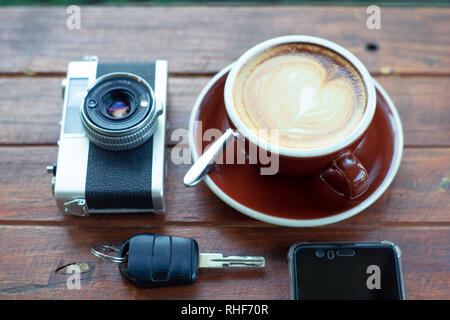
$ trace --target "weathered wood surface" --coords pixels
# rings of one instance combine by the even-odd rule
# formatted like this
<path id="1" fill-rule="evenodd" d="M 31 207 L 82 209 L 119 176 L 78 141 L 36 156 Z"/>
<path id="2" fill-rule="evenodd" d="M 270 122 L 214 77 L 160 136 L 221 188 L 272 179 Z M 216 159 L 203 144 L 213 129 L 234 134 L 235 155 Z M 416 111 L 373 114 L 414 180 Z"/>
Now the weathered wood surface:
<path id="1" fill-rule="evenodd" d="M 67 15 L 65 7 L 43 8 L 3 8 L 0 14 L 0 28 L 2 35 L 0 42 L 0 72 L 21 73 L 39 72 L 46 73 L 64 73 L 68 61 L 78 59 L 85 54 L 96 54 L 106 61 L 146 61 L 158 58 L 169 59 L 171 73 L 213 73 L 237 58 L 251 46 L 275 36 L 291 34 L 305 34 L 319 36 L 333 41 L 347 48 L 358 56 L 368 67 L 373 74 L 385 69 L 395 73 L 418 74 L 429 73 L 450 74 L 449 39 L 448 35 L 450 12 L 444 8 L 381 8 L 381 29 L 369 30 L 366 26 L 368 15 L 365 7 L 295 7 L 121 7 L 81 7 L 81 25 L 79 30 L 69 30 L 66 26 Z M 367 43 L 376 43 L 379 51 L 366 51 Z"/>
<path id="2" fill-rule="evenodd" d="M 450 220 L 449 184 L 450 178 L 450 37 L 450 8 L 382 8 L 382 30 L 368 30 L 365 25 L 367 15 L 364 7 L 163 7 L 118 8 L 114 7 L 82 7 L 82 30 L 67 30 L 65 8 L 0 8 L 0 212 L 0 299 L 56 298 L 135 299 L 193 298 L 289 299 L 289 284 L 286 254 L 290 244 L 299 241 L 358 241 L 387 239 L 398 243 L 402 250 L 406 297 L 412 299 L 450 298 L 449 270 Z M 175 142 L 169 138 L 174 129 L 187 127 L 189 114 L 197 95 L 213 74 L 232 61 L 253 44 L 274 36 L 293 33 L 313 34 L 338 42 L 356 54 L 391 96 L 398 108 L 403 123 L 406 147 L 399 172 L 390 188 L 374 205 L 355 217 L 330 226 L 302 229 L 276 227 L 249 218 L 225 205 L 203 184 L 193 188 L 185 188 L 181 180 L 189 165 L 175 165 L 169 158 Z M 57 211 L 50 189 L 50 177 L 45 171 L 45 166 L 55 161 L 61 113 L 60 83 L 68 62 L 87 54 L 97 54 L 105 61 L 146 61 L 156 58 L 169 59 L 168 141 L 167 216 L 132 215 L 82 218 L 63 216 Z M 264 255 L 268 261 L 265 270 L 242 272 L 213 270 L 203 271 L 194 286 L 150 290 L 136 289 L 122 280 L 116 266 L 91 255 L 88 247 L 100 243 L 117 244 L 138 232 L 155 232 L 197 238 L 203 252 Z M 76 262 L 88 262 L 91 271 L 82 274 L 81 290 L 68 290 L 66 286 L 67 274 L 57 268 Z M 365 47 L 370 42 L 378 44 L 378 51 L 367 51 Z"/>
<path id="3" fill-rule="evenodd" d="M 0 275 L 0 298 L 16 299 L 33 297 L 45 299 L 60 298 L 125 299 L 212 299 L 289 299 L 289 278 L 286 254 L 291 244 L 296 241 L 333 241 L 337 239 L 348 241 L 377 241 L 381 239 L 394 239 L 402 249 L 403 255 L 402 261 L 403 265 L 406 297 L 410 299 L 437 298 L 448 298 L 449 284 L 448 280 L 450 240 L 450 227 L 395 227 L 373 228 L 367 227 L 299 229 L 289 229 L 266 226 L 264 228 L 215 226 L 174 226 L 124 228 L 108 227 L 83 227 L 0 226 L 0 232 L 8 241 L 0 247 L 0 255 L 8 259 L 1 260 L 2 271 Z M 257 270 L 219 269 L 201 270 L 197 282 L 193 285 L 189 286 L 143 290 L 132 287 L 122 279 L 116 264 L 94 257 L 89 251 L 91 244 L 108 243 L 118 246 L 122 241 L 139 232 L 155 232 L 196 238 L 203 252 L 219 252 L 242 255 L 252 254 L 266 256 L 267 260 L 266 268 Z M 54 271 L 71 263 L 88 263 L 89 271 L 81 274 L 81 289 L 68 290 L 66 284 L 69 279 L 66 269 Z"/>
<path id="4" fill-rule="evenodd" d="M 0 95 L 2 99 L 0 106 L 0 144 L 55 144 L 59 134 L 59 122 L 61 118 L 61 78 L 47 77 L 28 78 L 24 77 L 11 78 L 5 77 L 0 79 Z M 450 129 L 450 116 L 448 100 L 450 102 L 450 77 L 394 77 L 378 76 L 375 77 L 390 95 L 399 110 L 404 129 L 406 146 L 450 146 L 448 133 Z M 168 119 L 170 126 L 168 132 L 168 144 L 175 144 L 171 139 L 171 132 L 178 128 L 187 128 L 190 111 L 202 87 L 209 81 L 210 77 L 170 77 L 169 84 Z"/>
<path id="5" fill-rule="evenodd" d="M 0 201 L 1 222 L 28 223 L 35 220 L 44 223 L 50 221 L 54 224 L 88 226 L 93 225 L 148 226 L 170 224 L 208 224 L 212 226 L 220 224 L 239 226 L 246 225 L 266 226 L 261 222 L 255 221 L 227 206 L 219 199 L 203 184 L 188 189 L 181 183 L 189 165 L 175 165 L 170 159 L 171 148 L 168 149 L 168 158 L 169 164 L 166 188 L 167 215 L 154 217 L 144 214 L 138 214 L 106 217 L 100 216 L 81 219 L 77 217 L 61 215 L 57 210 L 50 188 L 51 175 L 45 172 L 45 166 L 53 162 L 57 155 L 57 148 L 53 146 L 41 147 L 0 147 L 0 183 L 2 187 Z M 450 204 L 448 200 L 450 148 L 406 148 L 398 175 L 390 188 L 375 204 L 362 213 L 348 220 L 338 223 L 349 227 L 353 225 L 395 224 L 416 225 L 422 223 L 439 225 L 443 223 L 450 224 Z"/>

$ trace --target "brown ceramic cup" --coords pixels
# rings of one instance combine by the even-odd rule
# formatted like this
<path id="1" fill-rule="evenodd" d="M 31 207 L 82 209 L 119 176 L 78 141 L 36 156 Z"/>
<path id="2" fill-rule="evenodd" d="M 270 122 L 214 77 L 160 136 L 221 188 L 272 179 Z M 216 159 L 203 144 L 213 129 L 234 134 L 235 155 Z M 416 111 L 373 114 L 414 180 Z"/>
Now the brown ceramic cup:
<path id="1" fill-rule="evenodd" d="M 367 129 L 372 122 L 376 107 L 376 93 L 373 81 L 367 69 L 356 57 L 343 47 L 324 39 L 308 36 L 292 35 L 275 38 L 265 41 L 248 50 L 234 63 L 226 80 L 224 91 L 224 99 L 228 117 L 232 125 L 245 139 L 248 143 L 278 156 L 279 162 L 279 172 L 282 174 L 302 176 L 318 176 L 324 184 L 334 192 L 349 199 L 355 199 L 362 195 L 369 188 L 370 182 L 368 173 L 364 166 L 353 153 L 355 149 L 362 140 Z M 234 104 L 233 90 L 236 79 L 244 65 L 254 56 L 265 50 L 270 50 L 271 47 L 289 43 L 293 44 L 298 43 L 311 44 L 321 46 L 340 55 L 352 64 L 360 74 L 366 91 L 366 103 L 363 116 L 354 129 L 341 139 L 328 145 L 315 148 L 302 149 L 279 146 L 260 138 L 246 126 L 240 117 Z"/>

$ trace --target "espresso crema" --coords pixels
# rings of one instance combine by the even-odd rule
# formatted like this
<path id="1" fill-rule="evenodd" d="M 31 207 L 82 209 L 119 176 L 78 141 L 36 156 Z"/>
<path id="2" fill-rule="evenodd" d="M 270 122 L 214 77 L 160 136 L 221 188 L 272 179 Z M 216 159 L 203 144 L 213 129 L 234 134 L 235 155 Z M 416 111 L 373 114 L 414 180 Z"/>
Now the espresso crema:
<path id="1" fill-rule="evenodd" d="M 350 133 L 358 124 L 363 116 L 367 102 L 366 91 L 361 75 L 352 64 L 340 55 L 329 49 L 317 45 L 307 44 L 284 44 L 265 50 L 249 60 L 239 72 L 234 85 L 234 105 L 243 123 L 258 136 L 284 147 L 300 149 L 308 149 L 326 146 L 338 141 Z M 261 131 L 277 129 L 278 135 L 261 135 Z"/>

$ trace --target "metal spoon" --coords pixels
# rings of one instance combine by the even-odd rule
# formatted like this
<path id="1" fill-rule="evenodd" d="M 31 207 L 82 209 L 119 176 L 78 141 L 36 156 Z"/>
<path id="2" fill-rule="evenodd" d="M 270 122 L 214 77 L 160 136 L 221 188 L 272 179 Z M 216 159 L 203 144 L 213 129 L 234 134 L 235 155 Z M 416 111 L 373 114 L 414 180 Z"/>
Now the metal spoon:
<path id="1" fill-rule="evenodd" d="M 234 130 L 230 128 L 225 131 L 225 133 L 213 143 L 211 145 L 195 162 L 184 176 L 183 183 L 187 186 L 193 186 L 200 182 L 209 172 L 214 164 L 218 154 L 222 151 L 224 146 L 235 137 L 237 137 L 239 133 L 232 131 Z"/>

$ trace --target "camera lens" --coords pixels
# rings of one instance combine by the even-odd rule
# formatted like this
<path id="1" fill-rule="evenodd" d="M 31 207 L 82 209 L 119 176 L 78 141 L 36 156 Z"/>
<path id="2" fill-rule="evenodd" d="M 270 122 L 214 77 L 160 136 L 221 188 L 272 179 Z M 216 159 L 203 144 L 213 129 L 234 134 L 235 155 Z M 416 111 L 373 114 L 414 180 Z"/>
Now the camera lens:
<path id="1" fill-rule="evenodd" d="M 136 105 L 134 94 L 128 90 L 124 88 L 113 90 L 105 93 L 101 98 L 100 111 L 102 113 L 107 112 L 107 114 L 103 114 L 108 118 L 108 115 L 115 119 L 122 119 L 131 113 L 132 109 L 134 110 L 136 108 L 131 108 Z"/>
<path id="2" fill-rule="evenodd" d="M 155 130 L 156 119 L 162 112 L 162 110 L 157 110 L 153 95 L 153 91 L 146 81 L 138 76 L 133 74 L 123 73 L 112 73 L 99 78 L 87 92 L 81 111 L 83 125 L 86 133 L 90 141 L 101 148 L 109 150 L 126 150 L 135 148 L 139 146 L 149 139 Z M 93 101 L 97 103 L 90 103 Z"/>
<path id="3" fill-rule="evenodd" d="M 325 254 L 323 249 L 318 249 L 315 251 L 315 255 L 320 258 L 322 258 Z"/>
<path id="4" fill-rule="evenodd" d="M 108 107 L 107 111 L 112 117 L 117 118 L 121 118 L 128 114 L 131 109 L 131 107 L 122 101 L 116 101 L 118 102 L 114 102 Z"/>

